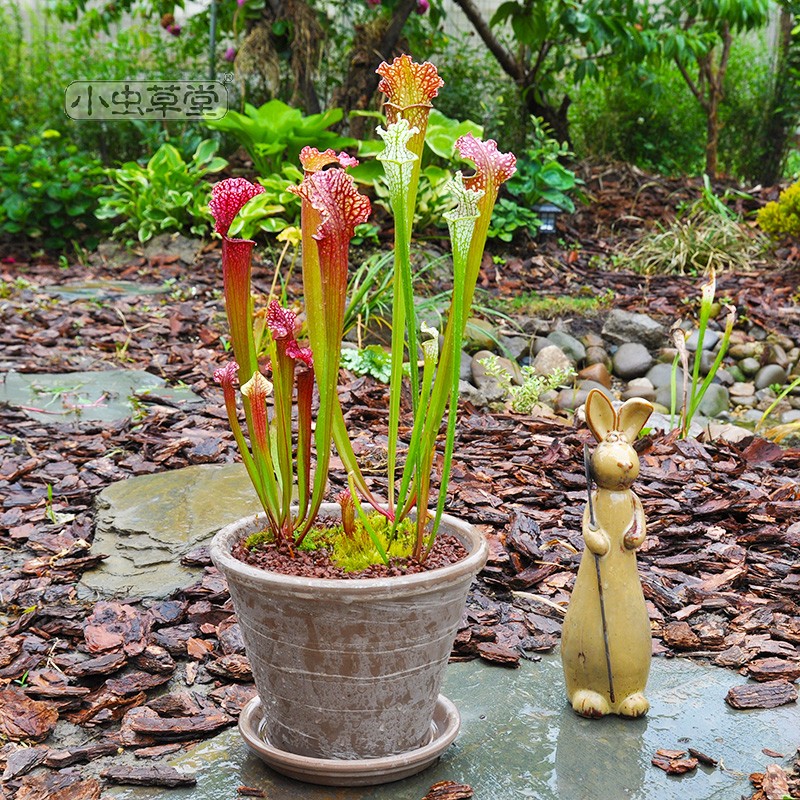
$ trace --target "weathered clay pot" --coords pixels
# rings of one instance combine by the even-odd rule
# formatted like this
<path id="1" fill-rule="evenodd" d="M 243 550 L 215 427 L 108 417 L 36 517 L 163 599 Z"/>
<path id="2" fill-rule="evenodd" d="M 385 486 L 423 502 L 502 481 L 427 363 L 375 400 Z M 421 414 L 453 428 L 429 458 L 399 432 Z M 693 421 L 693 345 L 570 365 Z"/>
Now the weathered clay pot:
<path id="1" fill-rule="evenodd" d="M 469 553 L 468 558 L 444 568 L 407 576 L 359 580 L 310 579 L 271 573 L 242 563 L 230 555 L 235 542 L 263 528 L 263 515 L 247 518 L 222 529 L 211 542 L 211 558 L 227 579 L 263 709 L 264 731 L 270 743 L 281 750 L 313 758 L 354 759 L 377 758 L 413 751 L 429 741 L 433 714 L 447 661 L 460 621 L 471 580 L 487 561 L 488 547 L 481 534 L 471 526 L 445 514 L 440 531 L 457 535 Z M 339 505 L 325 504 L 321 512 L 326 516 L 339 516 Z"/>

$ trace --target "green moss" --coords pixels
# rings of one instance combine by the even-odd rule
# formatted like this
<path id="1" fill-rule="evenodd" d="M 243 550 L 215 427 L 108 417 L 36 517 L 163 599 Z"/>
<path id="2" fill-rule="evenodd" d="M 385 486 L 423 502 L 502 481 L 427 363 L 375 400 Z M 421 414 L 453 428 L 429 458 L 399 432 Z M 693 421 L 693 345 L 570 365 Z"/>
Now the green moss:
<path id="1" fill-rule="evenodd" d="M 510 299 L 508 304 L 513 311 L 520 312 L 535 316 L 558 316 L 566 314 L 573 314 L 581 316 L 591 315 L 610 305 L 614 298 L 614 292 L 610 289 L 600 295 L 586 288 L 586 292 L 579 290 L 579 294 L 570 296 L 542 296 L 535 292 L 527 292 Z"/>
<path id="2" fill-rule="evenodd" d="M 264 530 L 252 534 L 245 539 L 244 543 L 244 547 L 249 550 L 257 549 L 265 544 L 273 543 L 274 539 L 272 533 L 266 530 Z"/>
<path id="3" fill-rule="evenodd" d="M 356 520 L 355 530 L 351 536 L 346 535 L 341 523 L 327 527 L 314 527 L 306 536 L 298 549 L 305 551 L 327 550 L 332 563 L 349 573 L 359 571 L 374 565 L 383 563 L 381 556 L 360 520 Z M 411 520 L 405 520 L 400 524 L 395 540 L 390 543 L 389 538 L 391 530 L 388 520 L 383 516 L 375 512 L 368 516 L 373 529 L 391 558 L 407 558 L 411 556 L 415 541 L 415 523 Z M 273 542 L 274 538 L 269 531 L 259 531 L 246 538 L 244 544 L 247 549 L 252 550 Z"/>
<path id="4" fill-rule="evenodd" d="M 382 563 L 381 557 L 371 538 L 361 522 L 357 520 L 353 536 L 347 536 L 339 525 L 336 536 L 331 541 L 332 546 L 331 559 L 336 565 L 348 572 L 361 570 L 373 565 Z M 370 517 L 370 523 L 385 549 L 391 558 L 409 558 L 412 552 L 415 539 L 414 523 L 409 519 L 400 524 L 396 538 L 393 542 L 389 542 L 390 526 L 388 519 L 374 512 Z"/>

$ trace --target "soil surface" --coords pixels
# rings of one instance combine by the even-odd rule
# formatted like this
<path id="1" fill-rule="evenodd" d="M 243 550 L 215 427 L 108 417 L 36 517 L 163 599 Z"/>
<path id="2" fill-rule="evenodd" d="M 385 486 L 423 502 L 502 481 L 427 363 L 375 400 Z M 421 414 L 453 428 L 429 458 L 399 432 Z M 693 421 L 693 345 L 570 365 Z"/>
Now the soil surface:
<path id="1" fill-rule="evenodd" d="M 285 545 L 269 544 L 248 548 L 241 541 L 233 548 L 232 555 L 244 563 L 270 571 L 299 577 L 353 580 L 388 577 L 417 574 L 453 564 L 466 557 L 467 552 L 459 540 L 452 535 L 440 534 L 424 562 L 411 558 L 390 558 L 388 565 L 378 564 L 362 570 L 346 571 L 332 563 L 329 551 L 324 548 L 312 550 L 299 550 Z"/>
<path id="2" fill-rule="evenodd" d="M 0 303 L 0 362 L 3 371 L 44 373 L 117 368 L 145 369 L 173 384 L 185 383 L 206 402 L 187 411 L 141 393 L 135 418 L 110 425 L 81 421 L 79 413 L 52 412 L 52 422 L 35 421 L 19 408 L 1 407 L 0 544 L 4 551 L 0 599 L 7 626 L 0 640 L 0 733 L 11 742 L 0 749 L 6 768 L 3 798 L 45 796 L 54 787 L 98 778 L 45 777 L 33 770 L 100 759 L 122 745 L 143 758 L 160 757 L 233 723 L 252 693 L 252 679 L 224 581 L 201 548 L 184 561 L 202 569 L 197 581 L 163 602 L 134 597 L 96 602 L 80 599 L 74 585 L 82 573 L 105 558 L 92 549 L 94 498 L 103 487 L 131 476 L 238 459 L 213 371 L 227 361 L 219 252 L 212 242 L 192 265 L 167 249 L 160 255 L 97 256 L 63 270 L 52 258 L 27 259 L 6 249 L 0 270 L 6 287 Z M 735 444 L 656 434 L 638 441 L 642 472 L 633 487 L 643 502 L 649 534 L 638 558 L 658 655 L 702 658 L 760 680 L 793 683 L 800 654 L 800 448 L 782 447 L 755 435 Z M 467 403 L 461 409 L 447 510 L 479 526 L 488 535 L 492 555 L 473 592 L 452 656 L 511 666 L 555 647 L 582 550 L 581 522 L 586 488 L 581 451 L 593 438 L 579 416 L 548 419 L 476 410 Z M 497 263 L 487 254 L 479 283 L 487 292 L 512 297 L 530 289 L 547 296 L 613 291 L 613 307 L 645 312 L 668 324 L 690 313 L 701 279 L 689 276 L 645 278 L 632 272 L 600 270 L 591 256 L 612 254 L 654 223 L 670 219 L 681 197 L 696 197 L 698 182 L 670 181 L 616 166 L 584 170 L 591 206 L 560 222 L 558 238 L 518 244 Z M 747 273 L 718 275 L 718 294 L 729 297 L 753 325 L 800 340 L 798 249 L 790 244 Z M 369 479 L 383 466 L 388 418 L 386 386 L 343 374 L 341 397 L 357 454 Z M 65 301 L 46 292 L 47 286 L 105 277 L 169 286 L 166 296 Z M 255 289 L 266 294 L 272 281 L 271 250 L 263 247 L 254 268 Z M 60 718 L 82 727 L 87 736 L 42 745 Z M 338 459 L 332 458 L 331 498 L 345 487 Z M 171 680 L 183 687 L 155 699 L 154 689 Z M 166 785 L 177 778 L 152 769 L 151 783 Z M 100 796 L 88 785 L 70 788 L 76 797 Z M 601 312 L 584 322 L 587 330 L 602 324 Z"/>

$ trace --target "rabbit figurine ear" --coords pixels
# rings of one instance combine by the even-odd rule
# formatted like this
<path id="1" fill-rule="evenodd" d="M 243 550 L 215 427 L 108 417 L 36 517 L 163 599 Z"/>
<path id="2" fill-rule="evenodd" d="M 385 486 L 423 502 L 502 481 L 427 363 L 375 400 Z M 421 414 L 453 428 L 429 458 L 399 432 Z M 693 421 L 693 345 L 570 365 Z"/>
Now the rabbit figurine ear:
<path id="1" fill-rule="evenodd" d="M 603 441 L 610 432 L 616 428 L 616 414 L 610 401 L 604 393 L 597 389 L 592 389 L 589 394 L 586 403 L 586 417 L 587 423 L 595 438 L 599 442 Z"/>
<path id="2" fill-rule="evenodd" d="M 653 413 L 653 408 L 652 404 L 645 400 L 640 398 L 631 398 L 625 402 L 619 410 L 618 421 L 618 429 L 626 436 L 628 443 L 633 443 L 649 417 Z"/>

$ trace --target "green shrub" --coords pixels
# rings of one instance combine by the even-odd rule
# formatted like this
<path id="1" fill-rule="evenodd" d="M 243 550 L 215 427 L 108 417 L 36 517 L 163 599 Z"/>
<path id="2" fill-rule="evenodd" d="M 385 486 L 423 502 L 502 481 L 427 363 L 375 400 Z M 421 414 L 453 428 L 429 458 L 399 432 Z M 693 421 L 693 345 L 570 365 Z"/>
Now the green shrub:
<path id="1" fill-rule="evenodd" d="M 743 180 L 757 181 L 764 154 L 762 128 L 766 121 L 773 80 L 773 56 L 762 35 L 757 38 L 749 39 L 738 38 L 732 50 L 725 80 L 725 95 L 720 108 L 720 118 L 722 125 L 720 132 L 719 154 L 722 171 Z"/>
<path id="2" fill-rule="evenodd" d="M 302 147 L 313 146 L 322 151 L 328 148 L 339 149 L 356 146 L 356 140 L 344 137 L 327 129 L 342 120 L 343 112 L 341 108 L 334 108 L 318 114 L 307 115 L 279 100 L 273 99 L 257 108 L 246 102 L 244 114 L 231 110 L 218 120 L 208 119 L 205 123 L 210 129 L 229 133 L 245 148 L 252 159 L 258 176 L 267 177 L 279 171 L 286 162 L 296 167 Z"/>
<path id="3" fill-rule="evenodd" d="M 695 174 L 703 170 L 705 155 L 704 144 L 705 120 L 702 112 L 676 67 L 667 66 L 654 73 L 641 68 L 635 68 L 595 81 L 586 81 L 576 90 L 570 110 L 570 126 L 575 150 L 579 158 L 608 159 L 629 162 L 649 172 L 664 174 Z"/>
<path id="4" fill-rule="evenodd" d="M 774 238 L 791 237 L 800 237 L 800 182 L 792 185 L 781 193 L 778 200 L 768 203 L 760 209 L 757 215 L 757 223 L 765 233 Z"/>
<path id="5" fill-rule="evenodd" d="M 49 129 L 39 135 L 30 137 L 24 142 L 11 146 L 0 147 L 0 234 L 5 238 L 31 239 L 46 249 L 60 248 L 73 241 L 78 241 L 91 249 L 97 245 L 99 225 L 94 216 L 103 188 L 104 171 L 98 160 L 80 153 L 75 145 L 67 141 L 58 131 Z"/>
<path id="6" fill-rule="evenodd" d="M 4 35 L 0 58 L 0 144 L 13 144 L 32 131 L 55 128 L 81 150 L 98 157 L 107 165 L 133 160 L 145 152 L 153 152 L 165 141 L 170 141 L 188 158 L 202 138 L 202 128 L 196 121 L 122 120 L 112 122 L 87 120 L 74 121 L 64 116 L 64 90 L 73 80 L 190 80 L 206 72 L 206 46 L 197 58 L 187 52 L 188 36 L 172 37 L 158 25 L 158 20 L 137 15 L 131 17 L 110 36 L 87 36 L 82 28 L 58 19 L 48 6 L 22 4 L 0 0 L 0 27 Z M 99 9 L 91 9 L 90 14 L 99 15 Z"/>
<path id="7" fill-rule="evenodd" d="M 646 171 L 664 174 L 698 174 L 703 171 L 705 158 L 705 117 L 675 65 L 668 63 L 657 69 L 641 66 L 609 74 L 597 81 L 585 81 L 574 93 L 570 113 L 570 125 L 575 149 L 580 158 L 611 159 L 631 163 Z M 763 41 L 738 39 L 732 49 L 725 80 L 725 95 L 719 110 L 720 123 L 719 160 L 722 172 L 746 179 L 756 174 L 760 153 L 752 146 L 758 139 L 770 91 L 770 53 Z"/>
<path id="8" fill-rule="evenodd" d="M 516 230 L 520 229 L 535 233 L 541 223 L 533 207 L 540 203 L 551 203 L 571 214 L 574 210 L 574 203 L 568 193 L 573 191 L 579 181 L 573 172 L 560 162 L 573 156 L 566 143 L 559 143 L 551 134 L 550 130 L 541 119 L 533 117 L 530 122 L 533 133 L 533 144 L 525 150 L 517 160 L 517 170 L 505 187 L 512 199 L 500 198 L 495 207 L 488 236 L 510 242 Z"/>
<path id="9" fill-rule="evenodd" d="M 135 234 L 140 242 L 146 242 L 158 233 L 170 231 L 190 232 L 197 236 L 203 236 L 207 231 L 211 218 L 207 206 L 211 187 L 202 179 L 206 174 L 218 172 L 228 164 L 225 160 L 215 156 L 218 144 L 212 140 L 205 140 L 198 147 L 189 163 L 185 162 L 178 150 L 170 144 L 163 144 L 145 166 L 132 162 L 106 172 L 112 181 L 111 195 L 102 198 L 97 214 L 98 219 L 124 218 L 113 230 L 114 236 L 129 236 Z"/>

